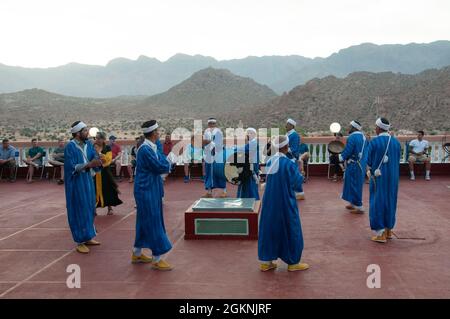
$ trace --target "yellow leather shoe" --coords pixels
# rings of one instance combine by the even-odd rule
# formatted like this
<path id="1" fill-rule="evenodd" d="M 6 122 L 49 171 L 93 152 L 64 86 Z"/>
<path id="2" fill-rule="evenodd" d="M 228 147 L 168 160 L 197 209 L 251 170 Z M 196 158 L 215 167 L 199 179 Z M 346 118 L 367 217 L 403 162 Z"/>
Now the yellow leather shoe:
<path id="1" fill-rule="evenodd" d="M 364 211 L 356 208 L 353 209 L 352 210 L 351 208 L 350 213 L 355 214 L 364 214 Z"/>
<path id="2" fill-rule="evenodd" d="M 385 243 L 387 242 L 386 233 L 387 232 L 383 231 L 382 235 L 372 236 L 371 239 L 372 241 L 380 243 Z"/>
<path id="3" fill-rule="evenodd" d="M 90 251 L 88 247 L 84 244 L 79 244 L 76 248 L 77 252 L 84 254 L 88 254 Z"/>
<path id="4" fill-rule="evenodd" d="M 219 195 L 219 198 L 227 198 L 228 197 L 227 193 L 223 193 Z"/>
<path id="5" fill-rule="evenodd" d="M 296 199 L 299 200 L 305 200 L 305 195 L 303 194 L 296 194 Z"/>
<path id="6" fill-rule="evenodd" d="M 260 270 L 264 272 L 271 270 L 273 270 L 277 268 L 277 264 L 272 262 L 268 264 L 266 263 L 261 263 L 260 266 Z"/>
<path id="7" fill-rule="evenodd" d="M 153 257 L 149 257 L 144 254 L 139 255 L 141 256 L 137 256 L 133 254 L 132 255 L 131 261 L 133 264 L 142 263 L 151 263 L 153 259 L 151 258 Z"/>
<path id="8" fill-rule="evenodd" d="M 351 210 L 353 210 L 355 207 L 353 205 L 349 204 L 350 205 L 346 205 L 345 208 Z"/>
<path id="9" fill-rule="evenodd" d="M 211 198 L 214 196 L 210 193 L 206 193 L 206 194 L 201 197 L 203 198 Z"/>
<path id="10" fill-rule="evenodd" d="M 152 268 L 156 270 L 169 271 L 173 269 L 173 267 L 168 263 L 162 259 L 161 259 L 157 262 L 152 262 Z"/>
<path id="11" fill-rule="evenodd" d="M 393 239 L 393 233 L 392 229 L 390 229 L 386 228 L 385 231 L 386 235 L 386 239 Z"/>
<path id="12" fill-rule="evenodd" d="M 90 246 L 88 245 L 93 246 L 100 245 L 101 243 L 95 240 L 92 239 L 88 241 L 83 244 Z"/>
<path id="13" fill-rule="evenodd" d="M 309 265 L 305 263 L 297 263 L 299 264 L 289 265 L 288 266 L 288 271 L 292 272 L 293 271 L 300 271 L 307 270 L 309 267 Z"/>

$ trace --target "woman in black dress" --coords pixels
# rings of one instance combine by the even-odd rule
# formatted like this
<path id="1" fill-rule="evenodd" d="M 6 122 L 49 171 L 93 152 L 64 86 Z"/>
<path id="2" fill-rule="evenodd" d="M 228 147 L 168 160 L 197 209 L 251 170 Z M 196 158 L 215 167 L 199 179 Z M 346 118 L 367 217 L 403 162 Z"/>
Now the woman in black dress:
<path id="1" fill-rule="evenodd" d="M 117 183 L 115 182 L 114 178 L 110 169 L 110 165 L 112 161 L 112 151 L 110 146 L 106 144 L 106 134 L 103 132 L 99 132 L 96 137 L 95 148 L 98 153 L 103 164 L 101 171 L 97 173 L 94 177 L 94 183 L 96 191 L 96 207 L 108 207 L 108 211 L 107 215 L 112 215 L 113 211 L 112 206 L 116 206 L 122 204 L 122 202 L 118 196 L 119 192 Z"/>

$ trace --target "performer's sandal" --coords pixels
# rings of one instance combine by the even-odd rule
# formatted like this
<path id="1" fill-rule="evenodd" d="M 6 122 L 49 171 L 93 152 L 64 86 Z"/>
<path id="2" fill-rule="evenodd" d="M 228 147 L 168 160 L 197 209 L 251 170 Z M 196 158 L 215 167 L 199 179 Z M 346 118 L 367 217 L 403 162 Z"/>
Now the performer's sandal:
<path id="1" fill-rule="evenodd" d="M 386 243 L 387 241 L 386 233 L 385 231 L 381 234 L 383 235 L 372 236 L 371 239 L 372 241 L 380 243 Z"/>
<path id="2" fill-rule="evenodd" d="M 350 204 L 344 207 L 347 208 L 345 209 L 352 210 L 356 208 L 352 205 Z"/>
<path id="3" fill-rule="evenodd" d="M 228 198 L 227 193 L 223 193 L 218 197 L 221 198 L 227 198 L 227 196 Z"/>
<path id="4" fill-rule="evenodd" d="M 76 248 L 77 252 L 84 254 L 88 254 L 90 251 L 88 247 L 84 244 L 79 244 Z"/>
<path id="5" fill-rule="evenodd" d="M 156 270 L 169 271 L 173 269 L 173 267 L 168 263 L 162 259 L 161 259 L 157 262 L 152 262 L 152 268 Z"/>
<path id="6" fill-rule="evenodd" d="M 83 244 L 88 245 L 94 246 L 102 244 L 101 243 L 95 240 L 92 239 L 88 241 Z"/>
<path id="7" fill-rule="evenodd" d="M 309 269 L 309 265 L 305 263 L 297 263 L 299 264 L 289 265 L 288 266 L 288 271 L 292 272 L 295 271 L 301 271 Z"/>
<path id="8" fill-rule="evenodd" d="M 350 213 L 355 214 L 363 214 L 364 212 L 363 210 L 356 208 L 354 208 L 350 210 Z"/>
<path id="9" fill-rule="evenodd" d="M 214 196 L 210 193 L 206 193 L 203 197 L 202 195 L 202 198 L 211 198 Z"/>
<path id="10" fill-rule="evenodd" d="M 386 228 L 385 231 L 386 235 L 386 239 L 393 239 L 393 233 L 392 229 L 390 229 Z"/>
<path id="11" fill-rule="evenodd" d="M 270 271 L 268 270 L 273 270 L 277 268 L 277 264 L 272 262 L 268 263 L 270 264 L 265 263 L 261 263 L 260 266 L 260 270 L 263 272 Z"/>
<path id="12" fill-rule="evenodd" d="M 133 254 L 132 255 L 131 261 L 133 264 L 142 263 L 151 263 L 153 261 L 152 257 L 149 257 L 144 254 L 139 255 L 141 256 L 137 256 Z"/>

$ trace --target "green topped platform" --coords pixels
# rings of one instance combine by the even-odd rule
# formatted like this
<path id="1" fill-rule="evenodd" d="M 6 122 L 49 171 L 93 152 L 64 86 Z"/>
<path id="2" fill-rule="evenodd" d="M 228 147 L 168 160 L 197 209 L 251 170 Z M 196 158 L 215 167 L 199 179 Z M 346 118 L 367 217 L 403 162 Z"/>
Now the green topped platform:
<path id="1" fill-rule="evenodd" d="M 232 198 L 200 198 L 192 207 L 192 211 L 198 211 L 196 212 L 206 211 L 237 212 L 253 212 L 255 207 L 256 200 L 252 198 L 244 198 L 240 199 Z"/>

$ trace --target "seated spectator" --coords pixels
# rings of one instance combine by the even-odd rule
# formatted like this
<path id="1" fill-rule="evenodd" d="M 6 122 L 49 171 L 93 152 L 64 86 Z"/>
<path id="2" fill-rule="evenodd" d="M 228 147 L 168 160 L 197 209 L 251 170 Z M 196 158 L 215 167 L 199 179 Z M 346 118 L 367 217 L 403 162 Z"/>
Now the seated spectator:
<path id="1" fill-rule="evenodd" d="M 330 153 L 329 159 L 330 163 L 332 166 L 334 171 L 332 179 L 335 182 L 337 182 L 338 177 L 338 173 L 339 174 L 343 173 L 344 169 L 343 163 L 339 161 L 339 155 L 337 154 L 332 154 Z M 335 141 L 339 141 L 343 142 L 343 137 L 342 133 L 336 133 L 334 135 L 335 137 Z"/>
<path id="2" fill-rule="evenodd" d="M 170 152 L 171 152 L 173 147 L 173 143 L 172 143 L 170 134 L 166 134 L 165 139 L 165 141 L 163 145 L 163 151 L 164 155 L 168 156 Z"/>
<path id="3" fill-rule="evenodd" d="M 310 156 L 309 149 L 307 144 L 301 143 L 299 147 L 299 155 L 300 153 L 299 159 L 301 170 L 302 175 L 305 175 L 304 168 L 304 163 L 308 163 L 309 161 Z"/>
<path id="4" fill-rule="evenodd" d="M 6 171 L 7 169 L 9 172 L 9 181 L 14 183 L 15 179 L 15 164 L 16 166 L 15 157 L 15 153 L 16 151 L 14 147 L 10 145 L 9 140 L 7 139 L 3 139 L 2 143 L 2 147 L 0 149 L 0 170 Z"/>
<path id="5" fill-rule="evenodd" d="M 135 144 L 131 149 L 130 155 L 130 159 L 127 167 L 129 176 L 130 176 L 129 183 L 133 183 L 134 176 L 136 165 L 136 154 L 137 150 L 142 143 L 143 143 L 144 139 L 143 137 L 139 137 L 135 138 Z"/>
<path id="6" fill-rule="evenodd" d="M 410 179 L 415 181 L 414 168 L 414 164 L 417 162 L 421 162 L 425 164 L 426 173 L 425 180 L 430 180 L 431 159 L 428 154 L 431 149 L 428 141 L 423 139 L 424 135 L 424 131 L 418 131 L 417 139 L 412 140 L 409 144 L 409 153 L 408 159 L 410 171 Z"/>
<path id="7" fill-rule="evenodd" d="M 51 160 L 49 158 L 49 163 L 56 168 L 57 167 L 61 168 L 60 169 L 61 178 L 58 180 L 58 184 L 64 184 L 64 155 L 65 143 L 64 139 L 60 139 L 59 141 L 58 139 L 58 147 L 54 149 Z"/>
<path id="8" fill-rule="evenodd" d="M 42 167 L 43 163 L 43 157 L 45 153 L 44 149 L 42 147 L 38 146 L 38 142 L 36 138 L 33 138 L 31 142 L 32 142 L 32 147 L 28 150 L 26 159 L 22 161 L 28 166 L 28 177 L 27 181 L 28 183 L 32 183 L 33 182 L 32 178 L 34 173 L 34 169 L 37 168 Z"/>
<path id="9" fill-rule="evenodd" d="M 198 145 L 195 144 L 195 137 L 191 135 L 191 140 L 190 144 L 186 145 L 183 149 L 182 157 L 184 166 L 184 183 L 188 183 L 190 179 L 190 168 L 193 164 L 198 163 L 202 163 L 203 157 L 203 149 L 201 144 L 202 142 L 201 136 L 197 138 L 198 142 Z M 204 170 L 204 167 L 202 164 L 202 170 Z M 204 171 L 203 171 L 202 175 L 204 175 Z"/>
<path id="10" fill-rule="evenodd" d="M 115 166 L 115 176 L 117 180 L 121 180 L 121 167 L 122 151 L 120 145 L 116 143 L 116 137 L 112 134 L 109 138 L 109 146 L 111 147 L 113 159 L 112 160 L 111 166 Z"/>

